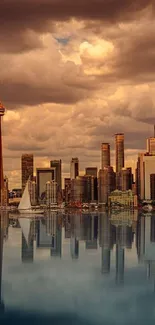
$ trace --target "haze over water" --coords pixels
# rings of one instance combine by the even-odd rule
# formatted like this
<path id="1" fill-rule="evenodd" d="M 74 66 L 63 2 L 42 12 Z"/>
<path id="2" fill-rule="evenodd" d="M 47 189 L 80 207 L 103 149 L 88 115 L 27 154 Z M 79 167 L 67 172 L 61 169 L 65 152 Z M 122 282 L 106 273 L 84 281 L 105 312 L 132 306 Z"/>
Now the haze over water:
<path id="1" fill-rule="evenodd" d="M 131 324 L 154 324 L 155 318 L 155 215 L 138 216 L 127 211 L 119 214 L 108 215 L 104 212 L 100 213 L 84 213 L 76 212 L 64 215 L 53 212 L 44 217 L 26 218 L 18 218 L 13 214 L 1 216 L 1 238 L 5 238 L 1 242 L 2 277 L 0 318 L 3 324 L 25 324 L 29 323 L 38 324 Z"/>

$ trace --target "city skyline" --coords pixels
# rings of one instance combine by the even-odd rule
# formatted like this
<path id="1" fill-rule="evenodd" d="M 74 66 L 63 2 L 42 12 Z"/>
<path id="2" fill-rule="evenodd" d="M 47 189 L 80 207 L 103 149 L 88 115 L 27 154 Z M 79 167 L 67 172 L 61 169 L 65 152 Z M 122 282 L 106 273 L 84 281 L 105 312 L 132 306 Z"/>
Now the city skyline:
<path id="1" fill-rule="evenodd" d="M 8 176 L 11 187 L 19 187 L 20 181 L 20 157 L 22 153 L 33 153 L 36 158 L 36 166 L 43 167 L 48 167 L 48 161 L 52 159 L 62 159 L 64 176 L 68 177 L 68 166 L 72 157 L 78 157 L 80 162 L 80 169 L 84 170 L 85 166 L 89 166 L 90 157 L 93 166 L 99 166 L 100 158 L 99 148 L 102 142 L 110 143 L 113 151 L 114 146 L 111 136 L 119 132 L 125 133 L 126 161 L 127 166 L 135 167 L 138 152 L 145 150 L 145 139 L 153 134 L 151 124 L 155 123 L 155 109 L 154 54 L 153 29 L 155 24 L 153 19 L 154 5 L 152 1 L 141 0 L 133 1 L 112 0 L 96 1 L 81 0 L 74 3 L 69 0 L 36 0 L 7 0 L 2 3 L 0 17 L 2 21 L 0 43 L 0 63 L 1 73 L 0 98 L 7 110 L 4 118 L 3 133 L 4 172 Z M 113 166 L 114 156 L 112 150 L 111 162 Z"/>
<path id="2" fill-rule="evenodd" d="M 136 175 L 137 163 L 139 155 L 144 154 L 148 152 L 154 155 L 154 148 L 155 138 L 152 136 L 145 139 L 146 148 L 140 152 L 137 152 L 136 158 L 133 166 L 132 162 L 130 167 L 126 158 L 126 153 L 127 149 L 125 149 L 125 133 L 117 133 L 113 136 L 114 146 L 115 146 L 114 150 L 111 150 L 111 143 L 100 143 L 100 161 L 94 166 L 90 159 L 88 166 L 84 165 L 83 171 L 80 169 L 81 165 L 78 157 L 72 157 L 70 162 L 68 164 L 68 172 L 66 173 L 63 172 L 63 162 L 61 158 L 57 159 L 52 159 L 45 161 L 44 167 L 40 167 L 35 163 L 36 157 L 31 153 L 26 153 L 22 154 L 20 158 L 21 164 L 19 172 L 20 176 L 20 180 L 18 184 L 17 188 L 23 187 L 23 162 L 27 164 L 27 159 L 33 160 L 32 164 L 31 179 L 33 175 L 36 179 L 37 173 L 37 169 L 50 169 L 49 165 L 53 168 L 61 168 L 58 172 L 58 178 L 57 182 L 58 184 L 62 183 L 62 188 L 66 188 L 65 187 L 64 179 L 68 177 L 72 179 L 72 162 L 78 162 L 78 172 L 76 172 L 73 178 L 76 178 L 76 176 L 83 176 L 86 174 L 86 170 L 90 168 L 97 168 L 97 178 L 99 170 L 103 170 L 105 166 L 106 167 L 111 166 L 116 174 L 122 170 L 128 168 L 126 169 L 131 169 L 134 177 L 134 182 L 136 179 Z M 30 177 L 29 171 L 24 170 L 27 174 L 25 181 Z M 155 128 L 155 125 L 152 126 Z M 24 161 L 25 158 L 25 162 Z"/>

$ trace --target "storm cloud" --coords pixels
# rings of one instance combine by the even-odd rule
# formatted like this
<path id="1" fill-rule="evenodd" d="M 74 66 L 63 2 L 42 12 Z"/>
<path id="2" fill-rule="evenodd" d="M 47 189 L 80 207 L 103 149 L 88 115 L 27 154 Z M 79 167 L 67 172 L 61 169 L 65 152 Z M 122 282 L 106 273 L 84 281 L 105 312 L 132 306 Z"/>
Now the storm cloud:
<path id="1" fill-rule="evenodd" d="M 20 155 L 25 152 L 33 152 L 35 157 L 35 167 L 49 166 L 49 159 L 61 158 L 63 162 L 63 171 L 65 176 L 69 170 L 69 163 L 72 156 L 79 156 L 81 172 L 88 165 L 100 166 L 100 142 L 110 142 L 111 148 L 112 164 L 115 165 L 114 144 L 114 133 L 125 132 L 126 164 L 135 167 L 137 153 L 146 147 L 146 137 L 152 136 L 155 119 L 155 84 L 154 80 L 155 68 L 155 42 L 154 37 L 155 25 L 154 20 L 155 2 L 144 0 L 135 1 L 129 0 L 81 0 L 77 1 L 65 0 L 1 0 L 0 11 L 1 28 L 0 37 L 0 98 L 7 109 L 3 125 L 4 169 L 10 180 L 10 187 L 20 186 Z"/>

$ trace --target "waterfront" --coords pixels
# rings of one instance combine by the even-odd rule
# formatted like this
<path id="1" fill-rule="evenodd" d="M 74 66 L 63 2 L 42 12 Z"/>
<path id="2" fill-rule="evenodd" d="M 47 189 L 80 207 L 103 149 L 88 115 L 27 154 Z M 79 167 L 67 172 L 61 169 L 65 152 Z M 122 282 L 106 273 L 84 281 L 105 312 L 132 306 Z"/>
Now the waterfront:
<path id="1" fill-rule="evenodd" d="M 73 214 L 63 214 L 52 212 L 44 217 L 26 218 L 18 219 L 16 215 L 4 213 L 1 217 L 1 245 L 0 253 L 2 273 L 1 278 L 1 307 L 0 314 L 4 324 L 12 318 L 18 324 L 23 319 L 29 319 L 35 324 L 49 323 L 84 324 L 147 324 L 153 324 L 155 319 L 155 290 L 154 286 L 155 280 L 155 214 L 150 214 L 145 217 L 126 211 L 117 214 L 109 215 L 104 212 L 82 213 L 76 210 Z"/>

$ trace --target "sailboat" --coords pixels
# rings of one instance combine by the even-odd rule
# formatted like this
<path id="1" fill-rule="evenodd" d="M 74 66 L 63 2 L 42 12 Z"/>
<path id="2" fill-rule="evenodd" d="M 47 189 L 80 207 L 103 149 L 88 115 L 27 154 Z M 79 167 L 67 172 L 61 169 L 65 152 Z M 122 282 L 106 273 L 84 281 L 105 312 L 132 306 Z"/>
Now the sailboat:
<path id="1" fill-rule="evenodd" d="M 18 208 L 19 212 L 23 214 L 23 213 L 26 214 L 43 214 L 44 212 L 44 210 L 42 209 L 40 209 L 36 207 L 32 207 L 31 205 L 29 189 L 29 181 L 28 181 L 25 188 L 20 202 Z"/>

